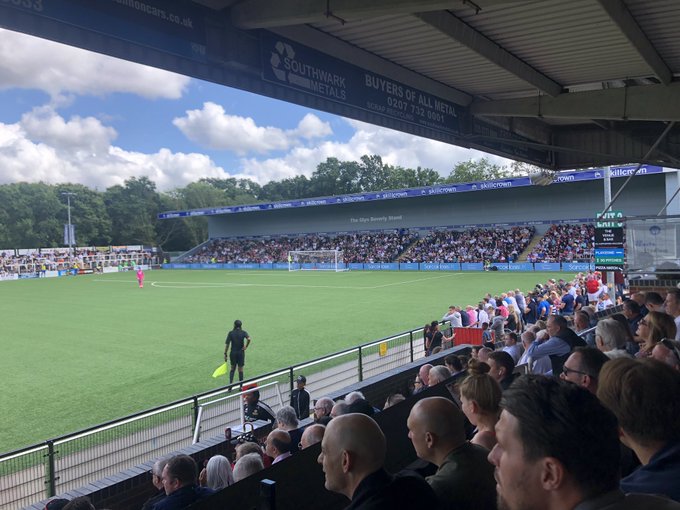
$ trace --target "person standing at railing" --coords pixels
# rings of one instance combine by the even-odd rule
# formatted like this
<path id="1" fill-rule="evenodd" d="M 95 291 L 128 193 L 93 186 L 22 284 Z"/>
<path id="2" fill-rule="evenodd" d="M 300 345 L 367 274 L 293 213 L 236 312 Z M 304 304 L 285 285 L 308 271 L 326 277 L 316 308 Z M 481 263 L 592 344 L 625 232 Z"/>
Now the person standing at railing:
<path id="1" fill-rule="evenodd" d="M 244 375 L 243 371 L 245 360 L 245 352 L 251 342 L 251 339 L 247 332 L 242 329 L 242 323 L 239 319 L 234 322 L 234 329 L 229 332 L 226 338 L 224 356 L 225 361 L 230 361 L 231 366 L 230 371 L 230 384 L 233 383 L 234 375 L 236 369 L 238 366 L 239 377 L 239 381 L 243 381 Z M 231 344 L 231 352 L 229 350 Z"/>

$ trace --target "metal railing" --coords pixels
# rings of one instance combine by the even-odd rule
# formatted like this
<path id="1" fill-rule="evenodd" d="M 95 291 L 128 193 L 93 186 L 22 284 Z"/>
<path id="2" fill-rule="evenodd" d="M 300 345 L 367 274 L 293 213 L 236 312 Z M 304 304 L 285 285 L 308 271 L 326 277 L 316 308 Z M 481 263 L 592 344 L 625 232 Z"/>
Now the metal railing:
<path id="1" fill-rule="evenodd" d="M 289 401 L 295 379 L 303 370 L 308 382 L 307 389 L 315 399 L 391 369 L 404 365 L 425 356 L 421 328 L 394 335 L 272 372 L 261 376 L 188 398 L 25 448 L 0 455 L 0 510 L 13 510 L 121 472 L 134 466 L 189 446 L 196 440 L 224 435 L 225 428 L 242 425 L 242 404 L 240 396 L 244 386 L 255 384 L 260 392 L 260 399 L 276 410 Z"/>

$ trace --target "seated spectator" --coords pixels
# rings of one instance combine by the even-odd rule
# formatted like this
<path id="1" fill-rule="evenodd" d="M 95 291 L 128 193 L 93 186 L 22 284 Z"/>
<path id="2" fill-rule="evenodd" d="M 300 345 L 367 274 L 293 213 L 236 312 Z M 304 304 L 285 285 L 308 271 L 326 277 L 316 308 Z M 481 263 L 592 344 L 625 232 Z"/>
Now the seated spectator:
<path id="1" fill-rule="evenodd" d="M 665 313 L 664 304 L 664 300 L 662 296 L 657 292 L 649 291 L 644 294 L 645 308 L 650 312 L 656 312 Z"/>
<path id="2" fill-rule="evenodd" d="M 388 396 L 385 402 L 383 409 L 384 410 L 397 404 L 405 400 L 405 396 L 399 393 L 393 393 Z"/>
<path id="3" fill-rule="evenodd" d="M 214 493 L 213 490 L 203 487 L 197 486 L 197 467 L 195 462 L 189 455 L 177 455 L 170 458 L 164 468 L 162 475 L 162 481 L 167 497 L 162 500 L 155 505 L 153 510 L 176 510 L 184 508 L 199 500 L 203 499 Z"/>
<path id="4" fill-rule="evenodd" d="M 631 357 L 625 348 L 626 346 L 627 332 L 624 326 L 612 318 L 606 318 L 598 321 L 595 332 L 595 340 L 597 348 L 611 359 L 623 357 Z"/>
<path id="5" fill-rule="evenodd" d="M 495 427 L 500 411 L 499 407 L 502 391 L 500 386 L 496 380 L 488 374 L 468 376 L 460 385 L 460 391 L 461 409 L 470 422 L 476 429 L 471 441 L 474 444 L 480 445 L 488 450 L 492 449 L 496 442 Z"/>
<path id="6" fill-rule="evenodd" d="M 490 369 L 489 365 L 485 362 L 480 361 L 477 359 L 471 358 L 468 362 L 467 369 L 468 375 L 475 375 L 488 373 Z"/>
<path id="7" fill-rule="evenodd" d="M 367 415 L 368 416 L 372 416 L 380 410 L 375 409 L 368 401 L 363 398 L 360 398 L 355 400 L 348 406 L 346 414 L 358 413 Z"/>
<path id="8" fill-rule="evenodd" d="M 680 373 L 655 360 L 616 359 L 606 364 L 602 371 L 597 396 L 617 416 L 621 441 L 635 452 L 642 465 L 632 473 L 621 480 L 621 489 L 626 492 L 661 494 L 680 502 L 680 426 Z"/>
<path id="9" fill-rule="evenodd" d="M 244 442 L 246 443 L 238 444 L 235 448 L 235 460 L 236 462 L 241 458 L 246 455 L 254 453 L 258 454 L 261 458 L 263 454 L 262 449 L 258 443 L 250 442 Z"/>
<path id="10" fill-rule="evenodd" d="M 665 308 L 666 313 L 673 317 L 676 327 L 676 336 L 672 339 L 676 340 L 680 340 L 680 289 L 674 288 L 667 291 L 666 297 L 664 302 Z"/>
<path id="11" fill-rule="evenodd" d="M 629 354 L 634 355 L 638 352 L 639 348 L 638 344 L 640 340 L 636 340 L 634 334 L 630 332 L 630 326 L 628 321 L 625 316 L 621 313 L 615 313 L 608 317 L 617 321 L 624 327 L 625 331 L 626 339 L 626 343 L 625 348 Z"/>
<path id="12" fill-rule="evenodd" d="M 651 357 L 666 364 L 675 370 L 680 371 L 680 343 L 674 340 L 668 339 L 663 339 L 654 346 Z"/>
<path id="13" fill-rule="evenodd" d="M 94 505 L 92 504 L 90 499 L 86 496 L 81 496 L 75 498 L 69 502 L 64 506 L 64 510 L 96 510 Z"/>
<path id="14" fill-rule="evenodd" d="M 291 451 L 292 443 L 290 434 L 283 430 L 277 429 L 270 432 L 267 437 L 265 445 L 265 452 L 269 457 L 273 459 L 272 464 L 275 464 L 291 456 Z"/>
<path id="15" fill-rule="evenodd" d="M 300 441 L 299 448 L 301 450 L 305 449 L 315 444 L 320 443 L 323 438 L 325 431 L 325 426 L 318 424 L 313 424 L 305 428 Z"/>
<path id="16" fill-rule="evenodd" d="M 562 368 L 561 379 L 571 382 L 580 386 L 595 394 L 598 386 L 598 380 L 601 369 L 610 358 L 597 349 L 589 347 L 577 347 L 564 363 Z"/>
<path id="17" fill-rule="evenodd" d="M 238 482 L 264 469 L 264 466 L 261 455 L 255 453 L 251 453 L 245 455 L 238 459 L 234 467 L 233 472 L 234 481 Z"/>
<path id="18" fill-rule="evenodd" d="M 154 463 L 151 470 L 152 479 L 151 481 L 153 485 L 157 490 L 157 493 L 146 501 L 142 507 L 142 510 L 152 510 L 155 504 L 166 497 L 164 486 L 163 488 L 162 477 L 163 470 L 167 462 L 167 458 L 161 458 Z"/>
<path id="19" fill-rule="evenodd" d="M 591 331 L 587 333 L 582 333 L 592 327 L 590 323 L 590 317 L 587 312 L 581 310 L 576 312 L 574 316 L 574 329 L 584 340 L 588 346 L 595 347 L 595 332 Z"/>
<path id="20" fill-rule="evenodd" d="M 421 390 L 429 386 L 429 373 L 433 366 L 434 365 L 428 364 L 424 364 L 426 365 L 421 366 L 418 373 L 419 378 L 423 386 Z"/>
<path id="21" fill-rule="evenodd" d="M 650 357 L 654 347 L 662 338 L 675 338 L 676 330 L 675 322 L 671 316 L 662 312 L 650 311 L 645 318 L 639 321 L 637 335 L 642 341 L 639 352 L 635 356 L 639 358 L 643 358 Z"/>
<path id="22" fill-rule="evenodd" d="M 622 312 L 628 323 L 631 334 L 635 335 L 637 330 L 639 321 L 643 318 L 640 305 L 634 300 L 631 299 L 624 301 L 623 306 Z"/>
<path id="23" fill-rule="evenodd" d="M 521 356 L 522 352 L 522 346 L 518 342 L 518 337 L 516 332 L 510 332 L 504 336 L 505 341 L 505 345 L 502 350 L 508 353 L 512 358 L 514 363 L 517 364 Z"/>
<path id="24" fill-rule="evenodd" d="M 65 506 L 69 503 L 69 499 L 60 498 L 56 498 L 49 501 L 45 506 L 45 510 L 63 510 Z M 163 496 L 165 495 L 163 490 Z"/>
<path id="25" fill-rule="evenodd" d="M 467 510 L 496 509 L 495 483 L 492 466 L 486 461 L 488 450 L 466 441 L 464 415 L 452 401 L 441 397 L 432 397 L 421 400 L 414 405 L 407 420 L 409 435 L 418 457 L 437 466 L 437 472 L 426 479 L 438 497 L 441 508 Z M 411 508 L 404 505 L 396 505 L 400 508 Z"/>
<path id="26" fill-rule="evenodd" d="M 201 472 L 199 476 L 199 485 L 218 491 L 231 485 L 234 483 L 232 468 L 230 463 L 227 458 L 221 455 L 216 455 L 210 458 L 206 466 Z"/>
<path id="27" fill-rule="evenodd" d="M 489 354 L 488 364 L 490 368 L 489 375 L 495 379 L 499 384 L 502 390 L 506 390 L 512 383 L 515 377 L 514 370 L 515 364 L 511 356 L 507 352 L 501 351 L 495 351 Z"/>
<path id="28" fill-rule="evenodd" d="M 450 378 L 452 373 L 443 365 L 439 365 L 432 368 L 429 373 L 429 386 L 434 386 Z"/>
<path id="29" fill-rule="evenodd" d="M 672 502 L 649 495 L 625 495 L 619 489 L 620 453 L 618 442 L 618 428 L 616 418 L 589 392 L 575 385 L 539 375 L 529 375 L 519 378 L 513 386 L 503 394 L 501 405 L 502 412 L 496 428 L 498 442 L 489 455 L 489 461 L 495 465 L 499 508 L 510 510 L 534 509 L 549 510 L 616 509 L 671 509 L 676 507 Z"/>
<path id="30" fill-rule="evenodd" d="M 322 417 L 329 416 L 332 410 L 334 403 L 334 401 L 328 397 L 322 397 L 316 401 L 314 409 L 314 421 L 318 422 Z"/>
<path id="31" fill-rule="evenodd" d="M 403 508 L 416 509 L 435 508 L 437 504 L 436 496 L 425 481 L 416 476 L 392 476 L 384 468 L 386 449 L 385 436 L 372 418 L 361 414 L 347 414 L 331 420 L 324 435 L 318 460 L 325 475 L 325 489 L 341 494 L 351 500 L 350 509 L 368 508 L 375 509 L 390 509 Z"/>
<path id="32" fill-rule="evenodd" d="M 334 418 L 341 415 L 349 413 L 349 405 L 345 400 L 340 400 L 335 402 L 330 414 L 331 418 Z"/>
<path id="33" fill-rule="evenodd" d="M 487 347 L 483 347 L 479 350 L 478 355 L 478 360 L 482 362 L 488 362 L 488 360 L 490 353 L 494 351 L 493 350 Z"/>
<path id="34" fill-rule="evenodd" d="M 447 355 L 444 360 L 446 366 L 450 372 L 454 382 L 459 381 L 467 375 L 465 367 L 462 361 L 460 356 L 454 355 Z"/>
<path id="35" fill-rule="evenodd" d="M 576 346 L 586 346 L 585 342 L 569 328 L 566 319 L 562 316 L 553 315 L 548 318 L 546 330 L 549 335 L 548 340 L 541 340 L 538 338 L 531 344 L 527 350 L 527 356 L 532 358 L 535 361 L 553 355 L 565 355 L 572 351 Z M 533 373 L 539 373 L 536 366 L 533 366 Z M 548 367 L 544 366 L 540 368 L 544 370 Z M 540 373 L 549 373 L 547 371 Z"/>
<path id="36" fill-rule="evenodd" d="M 297 446 L 301 438 L 302 432 L 299 428 L 299 424 L 295 410 L 292 406 L 282 406 L 276 413 L 276 420 L 277 428 L 285 431 L 289 433 L 291 442 L 291 453 L 297 452 Z"/>

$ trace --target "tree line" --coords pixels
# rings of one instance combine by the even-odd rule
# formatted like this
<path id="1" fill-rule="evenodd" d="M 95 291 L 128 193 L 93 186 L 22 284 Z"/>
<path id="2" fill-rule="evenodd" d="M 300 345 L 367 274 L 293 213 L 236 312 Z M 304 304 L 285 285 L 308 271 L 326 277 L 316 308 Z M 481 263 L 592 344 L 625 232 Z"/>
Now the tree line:
<path id="1" fill-rule="evenodd" d="M 378 155 L 366 156 L 357 161 L 342 161 L 332 157 L 319 164 L 310 178 L 302 175 L 260 185 L 250 180 L 232 178 L 222 179 L 206 178 L 168 192 L 158 192 L 155 183 L 146 177 L 133 177 L 102 192 L 77 184 L 16 183 L 0 185 L 0 249 L 7 249 L 63 246 L 63 226 L 67 221 L 67 207 L 64 193 L 76 193 L 71 199 L 72 224 L 76 225 L 77 246 L 135 245 L 139 244 L 159 246 L 168 251 L 186 250 L 207 239 L 207 222 L 205 218 L 186 218 L 158 221 L 157 214 L 164 211 L 247 204 L 435 185 L 440 184 L 489 180 L 502 178 L 528 170 L 521 163 L 513 164 L 510 168 L 490 163 L 486 158 L 457 164 L 446 178 L 430 168 L 407 168 L 385 164 Z"/>

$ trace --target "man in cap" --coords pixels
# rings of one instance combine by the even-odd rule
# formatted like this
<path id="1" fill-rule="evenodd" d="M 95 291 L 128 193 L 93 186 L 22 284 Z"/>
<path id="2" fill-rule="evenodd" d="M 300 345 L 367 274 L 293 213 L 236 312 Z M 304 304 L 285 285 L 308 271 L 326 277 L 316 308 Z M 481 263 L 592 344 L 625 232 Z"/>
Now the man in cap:
<path id="1" fill-rule="evenodd" d="M 298 419 L 301 420 L 309 417 L 310 413 L 310 393 L 305 389 L 306 381 L 306 377 L 303 375 L 298 375 L 296 382 L 297 387 L 292 391 L 291 395 L 290 406 L 294 409 Z"/>

